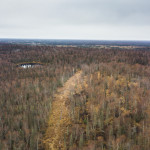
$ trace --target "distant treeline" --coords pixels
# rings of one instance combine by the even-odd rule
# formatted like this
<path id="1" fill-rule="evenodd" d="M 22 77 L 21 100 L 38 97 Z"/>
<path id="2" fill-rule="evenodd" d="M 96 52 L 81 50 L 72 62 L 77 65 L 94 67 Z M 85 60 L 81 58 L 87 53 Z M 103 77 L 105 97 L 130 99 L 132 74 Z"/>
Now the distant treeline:
<path id="1" fill-rule="evenodd" d="M 149 47 L 150 45 L 150 41 L 125 41 L 121 40 L 123 41 L 111 40 L 63 40 L 59 39 L 61 40 L 55 39 L 51 40 L 45 39 L 0 39 L 0 44 L 4 44 L 9 45 L 7 44 L 12 44 L 16 45 L 14 44 L 31 45 L 74 45 L 83 46 L 100 45 L 111 45 L 115 46 L 113 45 L 122 46 L 144 46 Z"/>
<path id="2" fill-rule="evenodd" d="M 69 64 L 70 63 L 77 65 L 81 63 L 90 63 L 95 62 L 93 63 L 108 62 L 122 62 L 132 64 L 136 64 L 136 63 L 144 65 L 149 64 L 150 62 L 149 55 L 150 57 L 150 49 L 145 47 L 140 48 L 136 49 L 126 49 L 112 48 L 114 49 L 106 48 L 100 49 L 96 48 L 92 48 L 74 47 L 66 47 L 46 46 L 21 45 L 15 44 L 16 45 L 9 44 L 7 45 L 3 44 L 5 45 L 0 45 L 0 51 L 1 57 L 4 53 L 4 56 L 0 58 L 13 63 L 28 62 L 35 61 L 39 61 L 42 63 L 58 63 L 62 61 Z M 6 60 L 5 56 L 6 57 L 8 58 Z"/>

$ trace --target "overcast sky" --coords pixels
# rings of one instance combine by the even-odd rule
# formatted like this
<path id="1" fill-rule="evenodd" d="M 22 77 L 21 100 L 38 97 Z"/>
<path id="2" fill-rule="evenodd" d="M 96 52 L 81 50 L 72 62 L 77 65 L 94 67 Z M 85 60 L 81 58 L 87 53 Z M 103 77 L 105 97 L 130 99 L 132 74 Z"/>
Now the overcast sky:
<path id="1" fill-rule="evenodd" d="M 86 39 L 109 40 L 150 40 L 150 0 L 1 0 L 0 5 L 0 38 L 33 38 L 56 39 Z"/>

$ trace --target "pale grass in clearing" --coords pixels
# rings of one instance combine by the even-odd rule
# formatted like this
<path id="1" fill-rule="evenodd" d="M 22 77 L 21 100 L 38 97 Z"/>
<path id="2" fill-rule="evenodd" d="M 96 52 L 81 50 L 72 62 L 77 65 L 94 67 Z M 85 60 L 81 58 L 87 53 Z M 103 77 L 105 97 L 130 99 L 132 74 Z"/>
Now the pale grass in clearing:
<path id="1" fill-rule="evenodd" d="M 61 150 L 65 149 L 64 140 L 64 135 L 68 126 L 71 125 L 71 120 L 69 116 L 69 110 L 66 104 L 66 101 L 69 99 L 70 95 L 74 94 L 76 90 L 77 87 L 79 93 L 80 90 L 82 90 L 82 88 L 78 88 L 78 85 L 81 85 L 82 79 L 82 71 L 79 71 L 66 82 L 63 87 L 58 89 L 58 94 L 55 95 L 55 98 L 52 104 L 52 109 L 51 111 L 47 129 L 46 132 L 43 142 L 46 150 L 56 150 L 61 149 Z"/>

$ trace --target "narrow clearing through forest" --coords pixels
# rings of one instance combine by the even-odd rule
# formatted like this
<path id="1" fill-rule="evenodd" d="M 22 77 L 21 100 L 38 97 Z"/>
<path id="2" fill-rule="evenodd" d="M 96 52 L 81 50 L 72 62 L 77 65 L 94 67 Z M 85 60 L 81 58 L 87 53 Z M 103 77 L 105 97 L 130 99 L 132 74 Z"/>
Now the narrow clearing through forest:
<path id="1" fill-rule="evenodd" d="M 74 94 L 74 93 L 76 89 L 79 93 L 80 92 L 80 88 L 77 88 L 77 84 L 78 86 L 82 81 L 82 71 L 79 71 L 70 78 L 68 80 L 63 86 L 57 90 L 57 92 L 54 97 L 55 97 L 53 102 L 52 104 L 52 108 L 50 114 L 49 122 L 48 123 L 48 127 L 46 131 L 45 137 L 43 142 L 46 150 L 65 149 L 64 140 L 64 135 L 68 126 L 72 123 L 71 122 L 69 115 L 69 110 L 67 105 L 67 101 L 68 101 L 70 96 Z"/>

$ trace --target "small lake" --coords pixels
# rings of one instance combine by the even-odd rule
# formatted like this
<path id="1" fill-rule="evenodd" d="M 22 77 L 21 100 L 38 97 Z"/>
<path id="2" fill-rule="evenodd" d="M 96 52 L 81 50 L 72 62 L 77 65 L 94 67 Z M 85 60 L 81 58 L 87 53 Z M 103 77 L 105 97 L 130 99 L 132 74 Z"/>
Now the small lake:
<path id="1" fill-rule="evenodd" d="M 42 66 L 42 64 L 38 63 L 22 63 L 24 64 L 19 64 L 18 66 L 25 69 L 28 68 L 30 68 Z"/>

